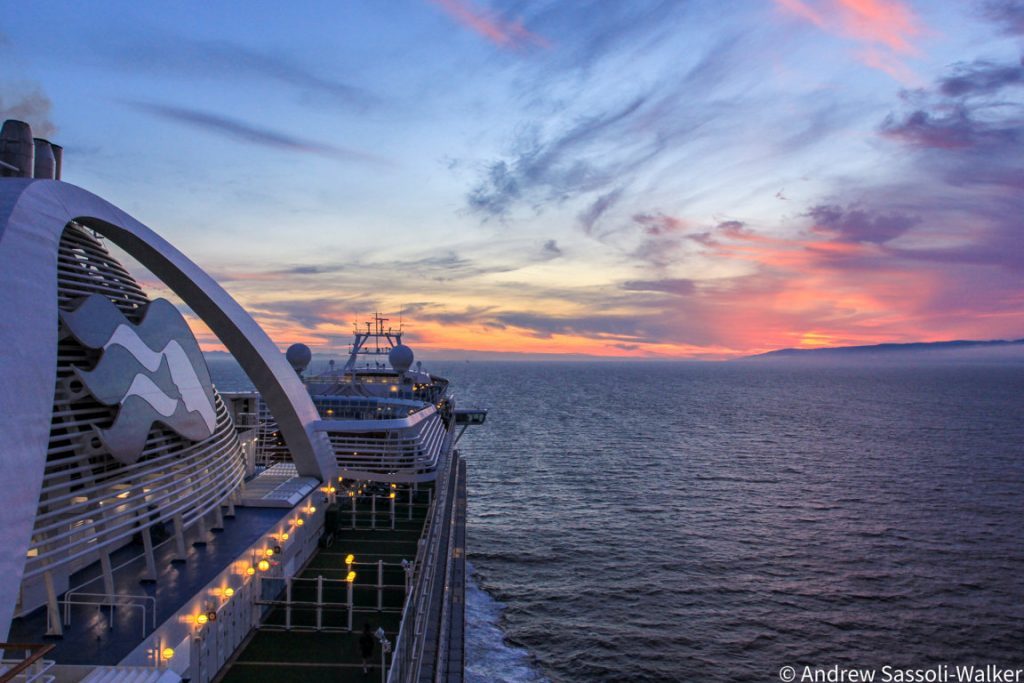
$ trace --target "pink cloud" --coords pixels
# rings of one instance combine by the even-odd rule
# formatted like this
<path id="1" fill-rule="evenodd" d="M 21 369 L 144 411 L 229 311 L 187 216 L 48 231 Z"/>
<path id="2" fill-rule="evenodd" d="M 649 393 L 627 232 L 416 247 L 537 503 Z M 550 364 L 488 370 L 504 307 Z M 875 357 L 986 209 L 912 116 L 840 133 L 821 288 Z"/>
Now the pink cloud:
<path id="1" fill-rule="evenodd" d="M 475 8 L 466 0 L 431 0 L 459 23 L 503 48 L 522 48 L 529 44 L 545 47 L 549 45 L 546 39 L 527 30 L 519 20 L 507 21 L 493 13 Z"/>
<path id="2" fill-rule="evenodd" d="M 920 51 L 915 42 L 927 33 L 923 22 L 902 0 L 775 0 L 777 6 L 786 12 L 811 24 L 822 31 L 862 43 L 862 49 L 855 52 L 855 58 L 866 66 L 883 72 L 906 85 L 919 85 L 919 80 L 902 60 L 919 55 Z"/>

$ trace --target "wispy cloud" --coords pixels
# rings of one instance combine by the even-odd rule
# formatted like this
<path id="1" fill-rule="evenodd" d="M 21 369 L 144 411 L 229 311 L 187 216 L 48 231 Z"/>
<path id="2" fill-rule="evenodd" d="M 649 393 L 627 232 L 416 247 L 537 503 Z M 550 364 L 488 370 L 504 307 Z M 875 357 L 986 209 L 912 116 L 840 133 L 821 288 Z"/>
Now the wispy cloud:
<path id="1" fill-rule="evenodd" d="M 943 95 L 957 97 L 992 93 L 1007 87 L 1024 85 L 1024 67 L 1021 63 L 1013 64 L 1001 64 L 986 60 L 979 60 L 969 63 L 960 63 L 954 66 L 952 75 L 939 79 L 939 89 Z"/>
<path id="2" fill-rule="evenodd" d="M 690 279 L 680 278 L 669 278 L 658 280 L 637 280 L 627 281 L 622 284 L 623 289 L 631 291 L 654 292 L 661 292 L 670 294 L 683 296 L 693 294 L 696 290 L 696 285 L 694 281 Z"/>
<path id="3" fill-rule="evenodd" d="M 234 83 L 241 81 L 257 81 L 285 86 L 300 94 L 305 103 L 325 104 L 361 112 L 381 104 L 381 98 L 365 88 L 319 72 L 302 64 L 292 57 L 267 51 L 259 51 L 223 40 L 211 41 L 191 39 L 156 32 L 145 36 L 145 40 L 126 44 L 114 41 L 100 46 L 119 67 L 180 74 L 189 78 L 217 78 Z"/>
<path id="4" fill-rule="evenodd" d="M 140 102 L 128 102 L 129 106 L 151 115 L 188 125 L 240 141 L 286 151 L 321 155 L 338 160 L 378 164 L 388 163 L 379 157 L 359 151 L 301 138 L 270 129 L 259 127 L 234 119 L 217 114 L 188 108 L 160 104 Z"/>
<path id="5" fill-rule="evenodd" d="M 516 206 L 529 206 L 539 210 L 546 204 L 558 204 L 592 193 L 604 193 L 578 216 L 584 231 L 592 231 L 603 213 L 615 203 L 618 195 L 638 173 L 651 167 L 666 151 L 698 140 L 703 126 L 720 118 L 727 107 L 713 100 L 715 90 L 738 64 L 740 58 L 736 38 L 730 38 L 711 47 L 686 72 L 667 81 L 653 84 L 630 96 L 603 100 L 598 107 L 577 115 L 546 116 L 519 128 L 507 154 L 502 158 L 483 164 L 479 179 L 466 196 L 469 209 L 485 217 L 507 217 Z M 702 104 L 691 98 L 694 91 L 704 92 L 705 99 Z"/>
<path id="6" fill-rule="evenodd" d="M 820 30 L 855 41 L 861 46 L 856 56 L 865 65 L 882 71 L 903 83 L 916 83 L 917 79 L 904 60 L 921 54 L 916 42 L 928 33 L 924 23 L 908 5 L 900 0 L 775 0 L 776 4 L 789 14 L 811 24 Z"/>
<path id="7" fill-rule="evenodd" d="M 818 230 L 835 234 L 844 241 L 884 243 L 901 236 L 920 222 L 919 218 L 898 213 L 881 214 L 873 213 L 859 207 L 851 206 L 844 209 L 834 205 L 818 205 L 810 209 L 807 214 L 814 222 L 814 227 Z"/>
<path id="8" fill-rule="evenodd" d="M 499 47 L 511 49 L 519 49 L 531 46 L 549 47 L 549 43 L 546 39 L 526 29 L 520 19 L 506 19 L 497 12 L 476 7 L 470 0 L 430 0 L 459 24 L 485 38 Z"/>
<path id="9" fill-rule="evenodd" d="M 982 12 L 984 16 L 1000 25 L 1005 33 L 1011 35 L 1024 35 L 1024 5 L 1018 0 L 988 0 L 982 4 Z"/>
<path id="10" fill-rule="evenodd" d="M 545 261 L 563 256 L 563 250 L 558 245 L 556 240 L 552 239 L 545 242 L 542 248 L 542 257 Z"/>

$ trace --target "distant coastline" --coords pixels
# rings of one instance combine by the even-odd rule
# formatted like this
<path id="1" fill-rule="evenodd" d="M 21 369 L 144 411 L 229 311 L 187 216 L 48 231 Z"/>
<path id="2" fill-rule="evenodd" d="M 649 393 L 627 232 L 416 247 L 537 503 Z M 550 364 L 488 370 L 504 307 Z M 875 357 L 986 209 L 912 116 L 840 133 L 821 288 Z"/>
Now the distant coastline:
<path id="1" fill-rule="evenodd" d="M 1014 340 L 962 340 L 931 342 L 901 343 L 886 343 L 873 345 L 832 347 L 806 349 L 786 348 L 736 359 L 744 361 L 761 360 L 871 358 L 903 358 L 911 355 L 939 359 L 964 357 L 982 359 L 990 357 L 994 359 L 1024 357 L 1024 338 Z"/>

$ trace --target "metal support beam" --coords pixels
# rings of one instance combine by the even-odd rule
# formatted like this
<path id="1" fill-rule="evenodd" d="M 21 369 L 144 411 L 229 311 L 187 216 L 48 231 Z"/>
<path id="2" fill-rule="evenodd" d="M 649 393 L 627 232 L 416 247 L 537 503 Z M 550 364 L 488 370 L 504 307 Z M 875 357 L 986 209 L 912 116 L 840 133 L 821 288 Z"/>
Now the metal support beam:
<path id="1" fill-rule="evenodd" d="M 187 552 L 185 542 L 183 516 L 179 513 L 173 517 L 173 533 L 175 541 L 175 547 L 176 551 L 175 556 L 171 561 L 180 562 L 184 562 L 187 558 Z"/>
<path id="2" fill-rule="evenodd" d="M 47 593 L 48 629 L 46 633 L 47 636 L 63 636 L 63 631 L 62 618 L 61 618 L 53 576 L 51 571 L 48 570 L 44 572 L 44 580 Z"/>
<path id="3" fill-rule="evenodd" d="M 208 539 L 208 530 L 205 515 L 200 515 L 195 523 L 198 530 L 198 539 L 193 542 L 193 546 L 206 546 Z"/>
<path id="4" fill-rule="evenodd" d="M 146 565 L 146 570 L 142 580 L 145 581 L 155 582 L 157 579 L 157 572 L 156 568 L 154 548 L 152 540 L 151 531 L 149 526 L 144 526 L 141 532 L 144 548 L 144 553 Z"/>
<path id="5" fill-rule="evenodd" d="M 110 628 L 113 628 L 113 597 L 116 591 L 113 574 L 112 566 L 109 553 L 106 549 L 100 549 L 99 554 L 104 586 L 104 592 L 110 597 L 111 617 Z"/>

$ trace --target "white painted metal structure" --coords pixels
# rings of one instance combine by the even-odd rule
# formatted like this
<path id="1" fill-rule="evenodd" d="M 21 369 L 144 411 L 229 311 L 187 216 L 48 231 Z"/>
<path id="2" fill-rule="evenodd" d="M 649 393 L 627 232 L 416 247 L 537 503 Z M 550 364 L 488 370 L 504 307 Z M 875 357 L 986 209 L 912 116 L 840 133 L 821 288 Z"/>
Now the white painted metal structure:
<path id="1" fill-rule="evenodd" d="M 313 428 L 319 416 L 304 387 L 282 355 L 255 321 L 208 275 L 146 226 L 97 196 L 64 182 L 23 178 L 0 178 L 0 286 L 4 307 L 0 325 L 0 433 L 8 488 L 0 512 L 0 576 L 0 626 L 5 632 L 13 614 L 23 576 L 39 576 L 48 567 L 89 558 L 89 544 L 112 546 L 135 525 L 147 523 L 155 501 L 157 518 L 174 508 L 173 515 L 197 519 L 228 495 L 240 478 L 238 445 L 222 402 L 217 399 L 217 429 L 196 454 L 171 441 L 147 444 L 148 456 L 140 460 L 141 470 L 128 472 L 71 458 L 68 444 L 54 441 L 55 424 L 82 421 L 74 410 L 67 414 L 54 390 L 61 365 L 64 341 L 58 341 L 58 314 L 62 283 L 66 295 L 74 296 L 80 284 L 90 293 L 102 292 L 127 311 L 146 298 L 113 260 L 96 250 L 88 229 L 111 240 L 163 280 L 205 322 L 239 361 L 273 412 L 300 474 L 327 481 L 338 470 L 327 437 Z M 191 504 L 161 509 L 176 478 Z M 95 542 L 77 534 L 72 525 L 86 520 Z M 48 468 L 48 455 L 69 460 Z M 74 489 L 84 474 L 87 493 L 81 494 Z M 30 548 L 39 553 L 26 564 Z M 67 547 L 63 556 L 57 549 L 62 541 Z M 166 464 L 174 476 L 160 469 Z"/>
<path id="2" fill-rule="evenodd" d="M 220 397 L 214 392 L 215 425 L 211 436 L 194 443 L 167 429 L 152 431 L 137 462 L 121 463 L 98 443 L 96 428 L 114 421 L 116 408 L 101 404 L 85 392 L 78 396 L 72 388 L 77 380 L 76 370 L 94 365 L 97 355 L 60 327 L 51 428 L 32 539 L 25 564 L 19 612 L 32 611 L 46 599 L 47 587 L 59 594 L 68 589 L 68 575 L 98 560 L 106 563 L 108 554 L 130 541 L 135 533 L 149 534 L 149 527 L 176 519 L 186 529 L 222 504 L 240 486 L 245 466 L 233 424 Z M 83 297 L 99 294 L 114 301 L 129 322 L 136 322 L 150 301 L 126 271 L 107 252 L 96 238 L 72 222 L 64 231 L 59 242 L 57 299 L 62 310 L 67 310 Z"/>
<path id="3" fill-rule="evenodd" d="M 436 478 L 440 460 L 450 447 L 451 436 L 435 406 L 418 404 L 419 409 L 407 417 L 394 419 L 321 420 L 313 424 L 313 429 L 328 436 L 341 477 L 370 481 L 409 483 L 432 481 Z"/>

